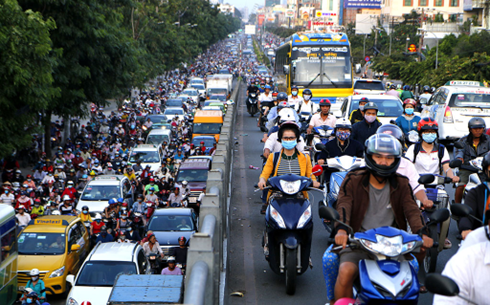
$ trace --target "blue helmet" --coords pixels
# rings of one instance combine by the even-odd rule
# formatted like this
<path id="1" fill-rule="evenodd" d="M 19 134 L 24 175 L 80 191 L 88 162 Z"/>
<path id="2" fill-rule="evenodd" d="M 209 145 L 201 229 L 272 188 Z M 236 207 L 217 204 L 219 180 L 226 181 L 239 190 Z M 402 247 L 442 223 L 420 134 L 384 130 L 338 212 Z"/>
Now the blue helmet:
<path id="1" fill-rule="evenodd" d="M 116 200 L 120 203 L 123 203 L 124 201 L 125 200 L 121 197 Z"/>
<path id="2" fill-rule="evenodd" d="M 110 198 L 108 202 L 109 204 L 110 205 L 114 204 L 117 202 L 112 198 L 111 199 Z"/>
<path id="3" fill-rule="evenodd" d="M 88 178 L 87 174 L 86 174 L 82 175 L 83 180 L 84 179 L 87 179 Z"/>
<path id="4" fill-rule="evenodd" d="M 266 85 L 265 88 L 266 89 L 271 89 L 271 86 L 270 85 Z"/>

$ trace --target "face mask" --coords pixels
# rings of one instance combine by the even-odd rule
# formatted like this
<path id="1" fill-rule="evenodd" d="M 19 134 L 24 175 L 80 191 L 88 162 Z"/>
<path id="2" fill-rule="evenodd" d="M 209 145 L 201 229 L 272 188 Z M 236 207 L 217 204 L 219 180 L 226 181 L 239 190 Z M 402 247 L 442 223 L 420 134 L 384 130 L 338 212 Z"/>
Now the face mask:
<path id="1" fill-rule="evenodd" d="M 39 207 L 39 204 L 34 204 L 35 207 Z"/>
<path id="2" fill-rule="evenodd" d="M 283 147 L 284 148 L 288 150 L 290 150 L 296 147 L 297 143 L 297 140 L 287 141 L 282 140 L 281 142 Z"/>
<path id="3" fill-rule="evenodd" d="M 430 144 L 434 142 L 436 139 L 437 138 L 437 134 L 435 133 L 425 133 L 427 134 L 422 134 L 422 138 L 425 142 Z"/>
<path id="4" fill-rule="evenodd" d="M 126 216 L 121 216 L 122 219 L 126 219 L 128 217 Z"/>
<path id="5" fill-rule="evenodd" d="M 153 194 L 153 191 L 149 191 L 150 194 Z"/>
<path id="6" fill-rule="evenodd" d="M 81 212 L 84 214 L 87 214 L 89 212 L 85 210 Z"/>
<path id="7" fill-rule="evenodd" d="M 32 303 L 32 299 L 31 298 L 27 298 L 29 299 L 26 299 L 26 303 L 31 304 Z"/>
<path id="8" fill-rule="evenodd" d="M 35 276 L 31 277 L 32 282 L 33 281 L 36 281 L 38 278 L 38 276 Z"/>
<path id="9" fill-rule="evenodd" d="M 138 199 L 138 202 L 142 202 L 142 199 Z"/>
<path id="10" fill-rule="evenodd" d="M 365 115 L 365 119 L 368 123 L 372 123 L 376 120 L 376 116 L 374 115 L 375 116 L 369 115 Z"/>
<path id="11" fill-rule="evenodd" d="M 343 141 L 347 140 L 350 136 L 351 132 L 349 131 L 338 131 L 337 130 L 336 135 L 339 139 Z"/>
<path id="12" fill-rule="evenodd" d="M 8 194 L 8 191 L 6 189 L 5 194 Z"/>
<path id="13" fill-rule="evenodd" d="M 298 92 L 297 91 L 293 91 L 291 92 L 293 96 L 297 96 Z"/>
<path id="14" fill-rule="evenodd" d="M 303 95 L 304 100 L 308 101 L 309 99 L 310 101 L 311 96 L 312 95 Z"/>
<path id="15" fill-rule="evenodd" d="M 130 226 L 127 230 L 130 232 L 132 231 L 132 228 Z"/>
<path id="16" fill-rule="evenodd" d="M 364 110 L 364 106 L 366 105 L 359 105 L 359 110 L 362 111 Z"/>
<path id="17" fill-rule="evenodd" d="M 96 222 L 99 223 L 102 221 L 99 219 L 97 219 Z"/>
<path id="18" fill-rule="evenodd" d="M 414 109 L 412 108 L 406 108 L 405 111 L 406 114 L 411 115 L 414 113 Z"/>

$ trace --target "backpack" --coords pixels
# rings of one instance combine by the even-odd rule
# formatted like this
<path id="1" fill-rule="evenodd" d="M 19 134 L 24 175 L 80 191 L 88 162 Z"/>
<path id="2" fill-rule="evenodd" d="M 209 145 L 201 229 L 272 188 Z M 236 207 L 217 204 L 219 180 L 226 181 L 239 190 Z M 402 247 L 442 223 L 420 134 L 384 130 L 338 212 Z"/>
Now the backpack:
<path id="1" fill-rule="evenodd" d="M 445 146 L 441 144 L 439 144 L 438 150 L 439 168 L 439 174 L 442 175 L 442 164 L 441 164 L 444 153 Z M 414 151 L 414 156 L 413 163 L 415 163 L 416 159 L 417 156 L 421 149 L 421 143 L 419 142 L 415 144 Z"/>

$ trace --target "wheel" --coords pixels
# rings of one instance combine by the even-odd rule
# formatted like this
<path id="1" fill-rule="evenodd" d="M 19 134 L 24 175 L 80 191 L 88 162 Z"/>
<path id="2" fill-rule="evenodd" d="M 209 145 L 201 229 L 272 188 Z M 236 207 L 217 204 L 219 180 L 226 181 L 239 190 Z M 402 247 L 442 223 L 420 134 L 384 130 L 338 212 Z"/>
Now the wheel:
<path id="1" fill-rule="evenodd" d="M 426 273 L 434 273 L 437 265 L 438 252 L 437 248 L 431 248 L 429 249 L 428 249 L 425 257 L 423 262 L 424 266 L 424 269 Z"/>
<path id="2" fill-rule="evenodd" d="M 294 295 L 295 294 L 296 286 L 296 279 L 297 273 L 296 269 L 297 263 L 297 249 L 287 249 L 286 252 L 286 268 L 285 272 L 286 276 L 286 293 L 290 295 Z"/>

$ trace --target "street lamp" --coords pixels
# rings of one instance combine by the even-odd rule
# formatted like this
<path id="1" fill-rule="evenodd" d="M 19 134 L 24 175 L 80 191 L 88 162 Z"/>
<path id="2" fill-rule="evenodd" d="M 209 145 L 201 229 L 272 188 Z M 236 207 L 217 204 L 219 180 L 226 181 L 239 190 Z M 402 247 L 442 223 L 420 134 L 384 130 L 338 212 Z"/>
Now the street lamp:
<path id="1" fill-rule="evenodd" d="M 405 53 L 408 49 L 408 44 L 410 40 L 410 38 L 407 34 L 406 40 L 406 44 Z"/>
<path id="2" fill-rule="evenodd" d="M 435 35 L 434 36 L 436 40 L 436 56 L 435 69 L 439 68 L 438 67 L 438 39 L 437 35 L 432 32 L 425 29 L 419 28 L 418 31 L 421 32 L 421 35 L 424 35 L 424 32 L 427 32 L 433 35 Z"/>

